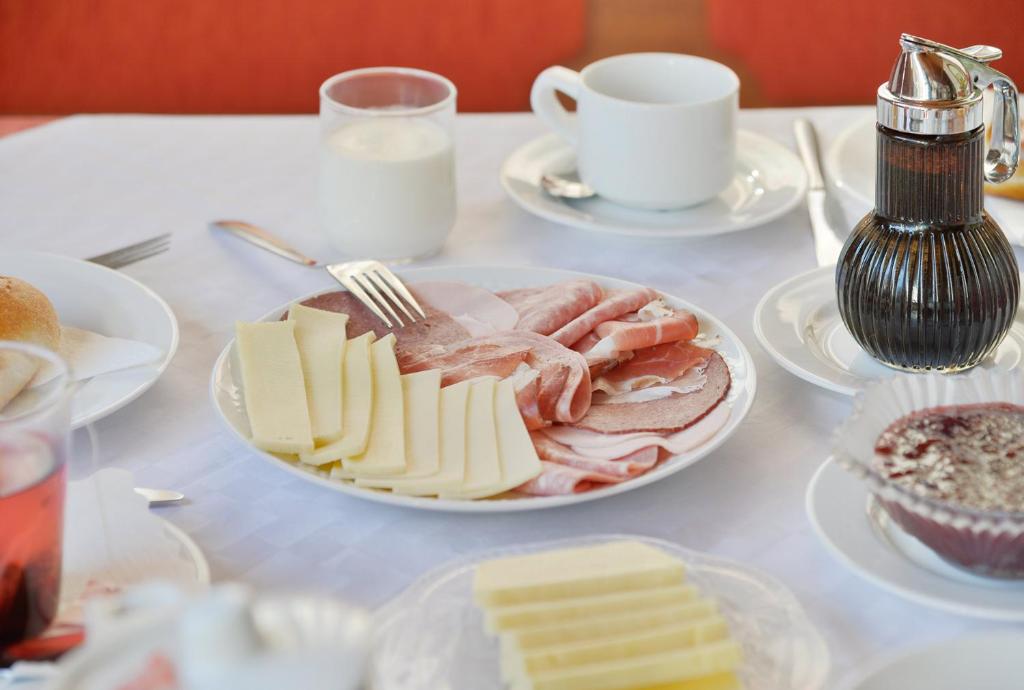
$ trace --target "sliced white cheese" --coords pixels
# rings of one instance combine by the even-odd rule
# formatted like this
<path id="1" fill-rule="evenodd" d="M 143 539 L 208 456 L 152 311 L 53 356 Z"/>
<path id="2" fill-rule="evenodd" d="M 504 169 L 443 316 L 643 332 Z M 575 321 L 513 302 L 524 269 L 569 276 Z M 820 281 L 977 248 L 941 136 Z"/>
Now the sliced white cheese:
<path id="1" fill-rule="evenodd" d="M 252 433 L 252 443 L 262 450 L 283 453 L 299 453 L 313 450 L 313 440 L 306 399 L 306 392 L 299 354 L 294 335 L 294 322 L 248 323 L 238 322 L 236 326 L 236 338 L 241 369 L 245 403 Z"/>
<path id="2" fill-rule="evenodd" d="M 443 388 L 440 393 L 440 433 L 439 437 L 440 465 L 438 472 L 429 478 L 397 481 L 391 487 L 394 492 L 409 495 L 434 495 L 447 490 L 454 490 L 462 484 L 466 466 L 467 407 L 471 381 L 465 381 Z"/>
<path id="3" fill-rule="evenodd" d="M 685 575 L 682 561 L 650 545 L 635 541 L 621 540 L 598 545 L 555 550 L 488 561 L 478 566 L 474 579 L 474 591 L 477 602 L 485 606 L 498 606 L 591 595 L 680 583 Z"/>
<path id="4" fill-rule="evenodd" d="M 369 434 L 373 397 L 373 382 L 371 345 L 375 337 L 372 332 L 368 332 L 346 343 L 342 380 L 342 406 L 344 413 L 343 433 L 340 439 L 308 453 L 300 454 L 300 460 L 305 463 L 320 466 L 336 462 L 342 458 L 359 455 L 364 452 Z"/>
<path id="5" fill-rule="evenodd" d="M 498 384 L 495 395 L 495 421 L 502 475 L 501 491 L 507 491 L 515 488 L 534 478 L 541 473 L 542 468 L 537 454 L 516 402 L 514 383 L 509 379 Z"/>
<path id="6" fill-rule="evenodd" d="M 502 491 L 502 477 L 495 422 L 494 405 L 496 385 L 496 378 L 486 377 L 475 381 L 470 388 L 468 403 L 465 475 L 462 483 L 457 489 L 441 491 L 439 495 L 443 498 L 474 499 L 486 497 Z"/>
<path id="7" fill-rule="evenodd" d="M 362 455 L 341 458 L 343 475 L 350 473 L 353 477 L 393 476 L 402 474 L 406 470 L 404 405 L 402 381 L 394 351 L 395 335 L 390 334 L 370 345 L 373 377 L 373 395 L 369 437 Z"/>
<path id="8" fill-rule="evenodd" d="M 335 312 L 331 312 L 295 304 L 289 310 L 288 320 L 295 322 L 295 337 L 299 352 L 306 388 L 307 400 L 314 442 L 319 445 L 337 440 L 342 434 L 343 407 L 342 396 L 343 373 L 342 369 L 346 342 L 347 315 Z"/>
<path id="9" fill-rule="evenodd" d="M 537 674 L 558 669 L 595 663 L 613 659 L 622 659 L 697 646 L 726 639 L 730 635 L 728 626 L 723 616 L 717 615 L 700 620 L 668 625 L 645 630 L 625 632 L 616 636 L 602 639 L 553 645 L 504 659 L 502 667 L 503 676 L 507 682 L 520 681 Z"/>
<path id="10" fill-rule="evenodd" d="M 598 595 L 489 608 L 485 610 L 485 622 L 489 631 L 504 631 L 583 620 L 588 620 L 630 611 L 647 610 L 687 603 L 698 599 L 699 593 L 696 587 L 686 584 L 677 584 L 672 586 L 634 589 L 625 584 L 623 591 L 604 593 Z"/>
<path id="11" fill-rule="evenodd" d="M 399 483 L 406 483 L 436 475 L 440 467 L 439 430 L 441 370 L 429 370 L 401 376 L 403 392 L 405 423 L 405 445 L 407 465 L 406 471 L 398 477 L 356 478 L 356 485 L 372 488 L 390 488 Z"/>
<path id="12" fill-rule="evenodd" d="M 731 640 L 724 640 L 695 647 L 621 659 L 614 659 L 583 665 L 542 672 L 512 686 L 513 690 L 632 690 L 704 677 L 731 671 L 737 668 L 742 660 L 738 644 Z"/>

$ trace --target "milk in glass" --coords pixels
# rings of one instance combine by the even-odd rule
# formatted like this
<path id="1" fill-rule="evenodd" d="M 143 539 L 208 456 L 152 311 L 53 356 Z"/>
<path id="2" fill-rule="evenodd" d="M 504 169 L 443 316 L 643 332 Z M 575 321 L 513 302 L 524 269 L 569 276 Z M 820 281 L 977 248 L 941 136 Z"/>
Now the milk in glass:
<path id="1" fill-rule="evenodd" d="M 353 258 L 397 259 L 418 257 L 436 252 L 441 248 L 454 222 L 455 214 L 454 150 L 451 136 L 444 128 L 427 118 L 409 118 L 382 113 L 378 116 L 346 121 L 324 137 L 321 144 L 320 205 L 323 225 L 333 243 L 344 253 Z"/>

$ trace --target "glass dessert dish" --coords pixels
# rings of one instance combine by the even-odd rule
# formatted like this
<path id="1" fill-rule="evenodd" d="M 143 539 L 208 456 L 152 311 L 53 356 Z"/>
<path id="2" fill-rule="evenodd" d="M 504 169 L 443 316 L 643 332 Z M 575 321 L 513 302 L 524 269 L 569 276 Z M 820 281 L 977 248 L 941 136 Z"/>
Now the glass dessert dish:
<path id="1" fill-rule="evenodd" d="M 858 397 L 853 414 L 837 429 L 833 449 L 838 462 L 868 483 L 876 501 L 899 526 L 951 564 L 977 575 L 1024 580 L 1024 452 L 1016 460 L 1022 429 L 993 431 L 992 419 L 1002 414 L 996 425 L 1024 421 L 1024 372 L 980 369 L 969 374 L 952 376 L 938 374 L 897 376 L 870 386 Z M 994 417 L 983 419 L 989 411 Z"/>

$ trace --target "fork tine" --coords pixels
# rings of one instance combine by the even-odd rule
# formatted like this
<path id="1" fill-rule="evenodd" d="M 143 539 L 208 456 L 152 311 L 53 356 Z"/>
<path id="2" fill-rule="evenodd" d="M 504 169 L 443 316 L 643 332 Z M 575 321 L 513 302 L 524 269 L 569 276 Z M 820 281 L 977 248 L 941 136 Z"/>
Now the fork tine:
<path id="1" fill-rule="evenodd" d="M 426 318 L 425 312 L 411 293 L 403 283 L 396 277 L 392 271 L 382 264 L 378 262 L 374 262 L 373 269 L 397 292 L 419 313 L 421 317 Z"/>
<path id="2" fill-rule="evenodd" d="M 353 277 L 378 304 L 388 311 L 393 320 L 397 322 L 400 327 L 404 327 L 405 324 L 389 302 L 378 290 L 374 283 L 369 279 L 365 273 L 353 273 Z"/>
<path id="3" fill-rule="evenodd" d="M 409 323 L 416 323 L 416 317 L 410 311 L 402 300 L 394 293 L 385 280 L 374 271 L 368 271 L 365 275 L 384 293 L 385 297 L 389 298 L 391 302 L 398 306 L 406 316 Z"/>
<path id="4" fill-rule="evenodd" d="M 379 318 L 383 321 L 388 328 L 393 328 L 393 324 L 387 317 L 383 311 L 377 306 L 351 274 L 347 273 L 343 270 L 343 265 L 335 266 L 331 265 L 327 267 L 328 272 L 337 280 Z"/>
<path id="5" fill-rule="evenodd" d="M 89 261 L 115 269 L 168 250 L 171 236 L 169 232 L 164 234 L 109 252 L 85 259 Z"/>

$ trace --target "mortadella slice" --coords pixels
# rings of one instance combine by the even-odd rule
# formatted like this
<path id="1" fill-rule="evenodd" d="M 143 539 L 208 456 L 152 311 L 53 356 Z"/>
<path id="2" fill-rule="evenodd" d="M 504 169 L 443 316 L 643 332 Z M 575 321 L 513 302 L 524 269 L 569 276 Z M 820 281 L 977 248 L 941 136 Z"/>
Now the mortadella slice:
<path id="1" fill-rule="evenodd" d="M 658 461 L 658 447 L 654 445 L 632 450 L 620 457 L 610 458 L 596 458 L 583 455 L 549 437 L 542 431 L 536 431 L 530 434 L 538 456 L 543 460 L 599 474 L 617 477 L 624 479 L 642 474 L 652 468 Z"/>
<path id="2" fill-rule="evenodd" d="M 499 292 L 498 296 L 513 306 L 520 315 L 515 330 L 528 331 L 548 335 L 554 332 L 598 303 L 602 299 L 603 291 L 599 284 L 589 280 L 571 280 L 540 288 L 529 288 Z"/>
<path id="3" fill-rule="evenodd" d="M 541 474 L 517 488 L 517 492 L 529 495 L 542 496 L 567 495 L 584 492 L 603 485 L 619 483 L 625 478 L 606 475 L 541 460 L 542 469 Z"/>
<path id="4" fill-rule="evenodd" d="M 692 425 L 704 417 L 724 399 L 731 385 L 731 379 L 728 366 L 717 352 L 711 351 L 705 373 L 707 381 L 700 391 L 639 403 L 628 403 L 613 405 L 594 405 L 575 426 L 609 434 L 616 434 L 649 431 L 662 433 L 679 431 Z"/>

